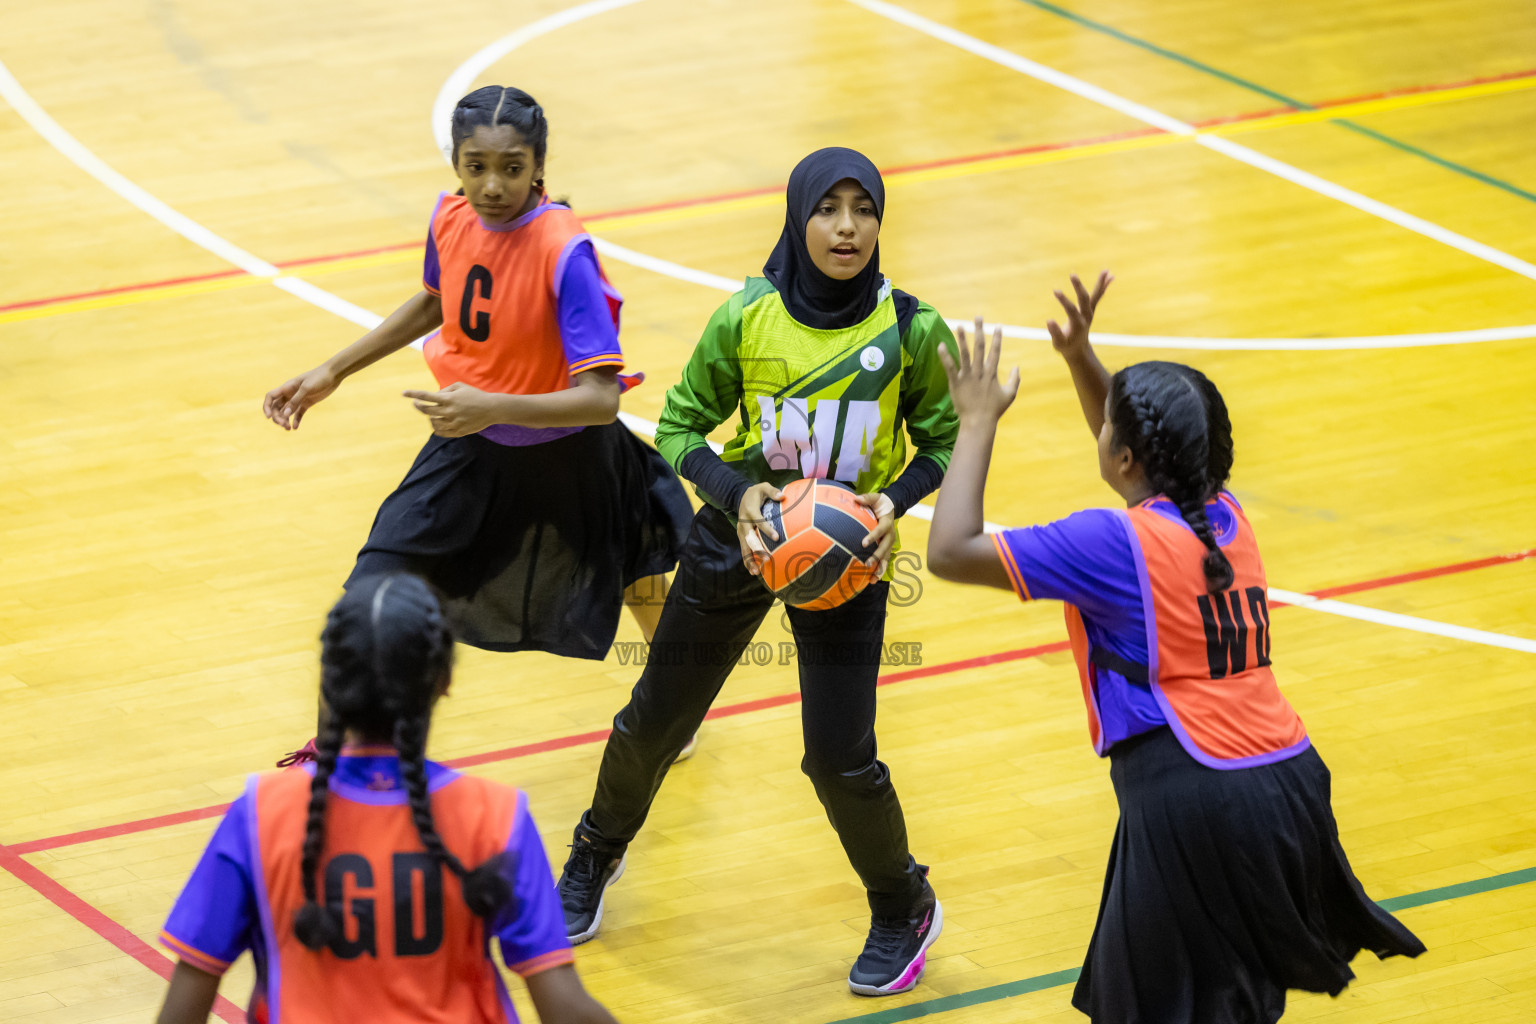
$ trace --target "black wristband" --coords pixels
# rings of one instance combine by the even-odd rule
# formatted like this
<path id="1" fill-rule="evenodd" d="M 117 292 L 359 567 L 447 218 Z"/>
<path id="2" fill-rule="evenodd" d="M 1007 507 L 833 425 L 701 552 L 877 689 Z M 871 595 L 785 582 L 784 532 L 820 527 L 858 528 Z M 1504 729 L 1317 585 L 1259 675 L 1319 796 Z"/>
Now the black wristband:
<path id="1" fill-rule="evenodd" d="M 726 463 L 709 446 L 699 446 L 686 453 L 677 468 L 679 475 L 695 484 L 702 495 L 712 504 L 734 518 L 738 511 L 742 498 L 754 483 Z"/>
<path id="2" fill-rule="evenodd" d="M 938 488 L 944 475 L 943 470 L 935 460 L 919 455 L 911 461 L 898 478 L 883 490 L 893 503 L 896 517 L 901 517 L 914 505 Z"/>

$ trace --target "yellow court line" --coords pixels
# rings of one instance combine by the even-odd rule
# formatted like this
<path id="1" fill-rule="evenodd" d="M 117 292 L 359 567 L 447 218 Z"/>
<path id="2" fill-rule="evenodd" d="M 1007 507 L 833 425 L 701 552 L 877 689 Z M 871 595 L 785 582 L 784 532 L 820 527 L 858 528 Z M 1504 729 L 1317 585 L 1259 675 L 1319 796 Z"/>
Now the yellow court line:
<path id="1" fill-rule="evenodd" d="M 886 185 L 912 185 L 972 176 L 1077 159 L 1136 151 L 1183 142 L 1200 135 L 1228 135 L 1329 121 L 1520 91 L 1536 88 L 1536 76 L 1353 102 L 1315 110 L 1282 113 L 1200 129 L 1192 136 L 1160 133 L 992 158 L 944 166 L 886 173 Z M 670 223 L 706 216 L 778 206 L 783 200 L 777 192 L 766 194 L 600 220 L 603 231 Z"/>
<path id="2" fill-rule="evenodd" d="M 75 300 L 49 305 L 0 312 L 0 324 L 137 304 L 252 287 L 302 275 L 296 273 L 267 277 L 258 277 L 244 274 L 203 281 L 181 283 Z M 422 261 L 421 249 L 412 249 L 317 263 L 298 268 L 304 277 L 321 276 L 355 270 Z"/>
<path id="3" fill-rule="evenodd" d="M 1202 134 L 1226 135 L 1348 118 L 1502 94 L 1536 88 L 1536 77 L 1483 83 L 1442 90 L 1391 96 L 1305 111 L 1274 115 L 1245 122 L 1235 122 L 1203 130 Z"/>
<path id="4" fill-rule="evenodd" d="M 1225 136 L 1343 119 L 1536 89 L 1535 76 L 1357 101 L 1314 110 L 1281 113 L 1199 129 L 1194 135 Z M 1136 151 L 1183 142 L 1195 137 L 1160 133 L 972 161 L 944 166 L 892 172 L 886 175 L 887 185 L 914 185 L 1078 159 Z M 0 324 L 249 287 L 274 279 L 243 276 L 155 287 L 37 307 L 0 312 Z M 595 217 L 590 221 L 604 232 L 679 222 L 691 219 L 779 206 L 784 200 L 777 190 L 759 195 L 703 202 L 694 205 L 612 217 Z M 292 269 L 306 277 L 420 262 L 421 250 L 415 247 L 396 251 L 310 263 Z"/>
<path id="5" fill-rule="evenodd" d="M 63 302 L 51 305 L 0 312 L 0 324 L 101 309 L 121 307 L 148 302 L 250 287 L 266 283 L 277 279 L 242 275 L 204 281 L 183 283 Z"/>

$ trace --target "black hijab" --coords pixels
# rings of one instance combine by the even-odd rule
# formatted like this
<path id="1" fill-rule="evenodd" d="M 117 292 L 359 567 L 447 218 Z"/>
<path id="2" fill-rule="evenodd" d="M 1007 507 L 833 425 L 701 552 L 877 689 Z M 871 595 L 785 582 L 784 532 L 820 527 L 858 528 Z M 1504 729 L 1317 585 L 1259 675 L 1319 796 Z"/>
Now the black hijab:
<path id="1" fill-rule="evenodd" d="M 816 267 L 807 250 L 806 225 L 819 202 L 838 182 L 849 179 L 858 183 L 872 198 L 878 217 L 883 219 L 884 187 L 880 172 L 868 158 L 850 148 L 830 147 L 811 153 L 795 167 L 788 182 L 785 226 L 777 243 L 764 266 L 764 275 L 780 294 L 788 312 L 798 322 L 814 329 L 841 329 L 866 319 L 876 308 L 884 278 L 880 272 L 878 241 L 865 269 L 849 280 L 839 280 L 829 277 Z M 900 326 L 903 330 L 916 310 L 917 300 L 903 292 L 894 292 Z"/>

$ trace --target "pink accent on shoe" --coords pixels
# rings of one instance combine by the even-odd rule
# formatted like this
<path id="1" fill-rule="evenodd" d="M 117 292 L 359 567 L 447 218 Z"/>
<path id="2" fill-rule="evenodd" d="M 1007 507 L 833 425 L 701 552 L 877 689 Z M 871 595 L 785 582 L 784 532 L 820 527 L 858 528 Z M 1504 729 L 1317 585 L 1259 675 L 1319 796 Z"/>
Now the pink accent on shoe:
<path id="1" fill-rule="evenodd" d="M 925 915 L 925 917 L 916 930 L 915 934 L 920 937 L 927 931 L 932 919 L 932 912 L 930 909 Z"/>
<path id="2" fill-rule="evenodd" d="M 919 955 L 888 989 L 893 992 L 899 992 L 914 985 L 916 980 L 922 973 L 925 967 L 926 955 L 926 950 Z"/>

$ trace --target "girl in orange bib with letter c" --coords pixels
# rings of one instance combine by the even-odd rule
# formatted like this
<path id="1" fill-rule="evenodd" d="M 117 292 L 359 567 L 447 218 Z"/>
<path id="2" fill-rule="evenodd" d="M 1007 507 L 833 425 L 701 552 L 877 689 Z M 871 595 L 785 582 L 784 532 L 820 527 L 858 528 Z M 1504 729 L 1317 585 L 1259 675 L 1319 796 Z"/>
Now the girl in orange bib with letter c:
<path id="1" fill-rule="evenodd" d="M 489 85 L 462 98 L 452 114 L 453 165 L 463 187 L 457 195 L 440 195 L 429 223 L 421 290 L 372 331 L 316 368 L 268 392 L 263 412 L 284 429 L 297 429 L 309 408 L 333 392 L 343 379 L 429 333 L 423 353 L 440 389 L 405 392 L 433 431 L 402 483 L 384 500 L 347 584 L 385 572 L 419 572 L 447 596 L 447 611 L 460 642 L 495 651 L 541 650 L 559 655 L 602 660 L 627 602 L 648 640 L 665 598 L 665 580 L 693 516 L 687 497 L 667 462 L 617 421 L 621 394 L 643 378 L 626 374 L 618 336 L 620 297 L 604 274 L 589 235 L 569 208 L 548 198 L 543 182 L 548 126 L 542 108 L 522 90 Z"/>

